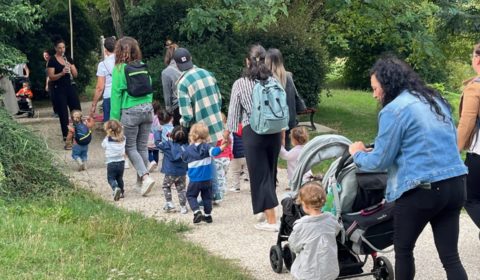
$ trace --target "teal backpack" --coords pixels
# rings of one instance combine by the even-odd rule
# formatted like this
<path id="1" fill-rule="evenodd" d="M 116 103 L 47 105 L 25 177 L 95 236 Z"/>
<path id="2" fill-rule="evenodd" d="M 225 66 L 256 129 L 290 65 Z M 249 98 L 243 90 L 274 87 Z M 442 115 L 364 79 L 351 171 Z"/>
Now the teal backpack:
<path id="1" fill-rule="evenodd" d="M 283 130 L 288 129 L 289 111 L 286 100 L 286 94 L 283 88 L 276 79 L 271 77 L 267 80 L 263 81 L 256 81 L 252 95 L 253 102 L 252 103 L 252 112 L 249 118 L 251 128 L 258 134 L 273 134 L 281 132 Z"/>

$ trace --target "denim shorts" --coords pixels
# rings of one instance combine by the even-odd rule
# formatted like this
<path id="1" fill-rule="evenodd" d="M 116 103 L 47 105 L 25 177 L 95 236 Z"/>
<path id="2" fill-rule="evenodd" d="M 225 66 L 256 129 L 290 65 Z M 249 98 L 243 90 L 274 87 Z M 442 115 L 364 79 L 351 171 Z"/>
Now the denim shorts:
<path id="1" fill-rule="evenodd" d="M 74 144 L 72 148 L 72 157 L 74 160 L 78 160 L 76 159 L 79 158 L 83 161 L 87 161 L 88 157 L 88 145 L 82 145 Z"/>

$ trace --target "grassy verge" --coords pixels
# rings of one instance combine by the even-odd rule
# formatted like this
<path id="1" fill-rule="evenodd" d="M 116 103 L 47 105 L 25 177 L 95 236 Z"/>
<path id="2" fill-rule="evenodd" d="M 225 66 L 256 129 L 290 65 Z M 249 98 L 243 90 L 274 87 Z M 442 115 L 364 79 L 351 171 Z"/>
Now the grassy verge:
<path id="1" fill-rule="evenodd" d="M 58 164 L 52 161 L 53 157 L 45 143 L 28 129 L 14 122 L 4 110 L 0 110 L 0 279 L 175 279 L 251 279 L 247 272 L 228 261 L 212 256 L 200 247 L 183 240 L 181 233 L 189 229 L 184 224 L 164 223 L 119 209 L 82 190 L 77 190 L 58 169 Z"/>
<path id="2" fill-rule="evenodd" d="M 36 200 L 18 200 L 14 202 L 0 201 L 0 273 L 2 279 L 249 279 L 248 275 L 227 261 L 210 255 L 198 246 L 184 241 L 179 233 L 187 230 L 186 225 L 171 223 L 160 223 L 152 219 L 147 219 L 138 214 L 122 211 L 82 191 Z"/>

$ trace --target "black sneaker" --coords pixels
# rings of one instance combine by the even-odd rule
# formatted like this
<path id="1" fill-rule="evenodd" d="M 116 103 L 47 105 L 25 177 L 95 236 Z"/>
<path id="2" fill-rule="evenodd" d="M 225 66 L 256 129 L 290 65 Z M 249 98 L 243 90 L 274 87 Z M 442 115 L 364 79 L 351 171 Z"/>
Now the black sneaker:
<path id="1" fill-rule="evenodd" d="M 204 216 L 204 221 L 207 223 L 212 223 L 213 221 L 213 220 L 211 215 L 207 215 L 209 216 Z"/>
<path id="2" fill-rule="evenodd" d="M 193 223 L 200 223 L 203 219 L 204 221 L 204 217 L 201 211 L 198 211 L 194 213 Z"/>
<path id="3" fill-rule="evenodd" d="M 125 190 L 121 190 L 120 197 L 121 198 L 125 198 L 124 191 Z"/>

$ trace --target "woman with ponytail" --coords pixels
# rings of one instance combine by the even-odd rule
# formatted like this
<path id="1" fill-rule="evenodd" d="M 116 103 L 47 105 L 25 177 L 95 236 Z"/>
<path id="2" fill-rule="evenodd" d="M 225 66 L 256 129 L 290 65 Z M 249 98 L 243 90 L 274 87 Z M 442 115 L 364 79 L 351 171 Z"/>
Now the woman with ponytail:
<path id="1" fill-rule="evenodd" d="M 252 111 L 252 95 L 254 86 L 256 80 L 268 80 L 272 75 L 265 63 L 266 50 L 260 45 L 253 45 L 250 49 L 248 56 L 245 60 L 246 66 L 243 76 L 234 82 L 231 93 L 227 122 L 227 128 L 224 134 L 224 138 L 227 139 L 229 134 L 238 130 L 239 122 L 243 127 L 243 142 L 248 169 L 250 177 L 250 184 L 253 210 L 253 214 L 264 213 L 266 221 L 255 225 L 256 229 L 269 231 L 278 231 L 276 217 L 274 208 L 279 204 L 276 195 L 275 177 L 277 166 L 277 159 L 280 151 L 281 143 L 281 133 L 262 135 L 256 134 L 250 126 L 249 117 Z"/>

